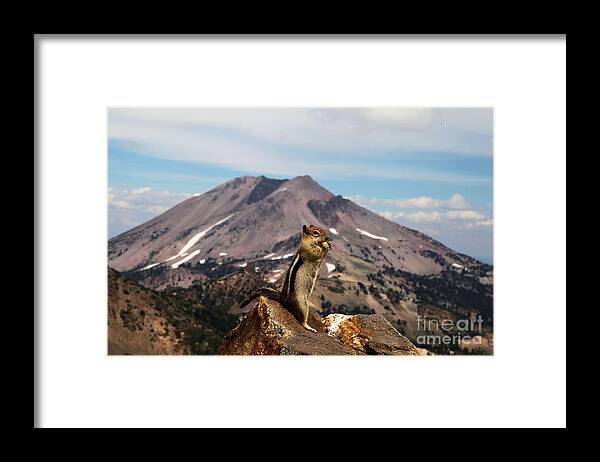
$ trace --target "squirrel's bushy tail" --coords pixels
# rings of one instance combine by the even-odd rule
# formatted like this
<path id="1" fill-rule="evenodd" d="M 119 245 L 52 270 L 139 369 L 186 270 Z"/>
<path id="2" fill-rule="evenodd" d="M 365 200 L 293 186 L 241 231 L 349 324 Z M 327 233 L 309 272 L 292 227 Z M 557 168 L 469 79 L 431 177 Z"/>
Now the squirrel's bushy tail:
<path id="1" fill-rule="evenodd" d="M 278 290 L 268 287 L 264 287 L 259 289 L 248 299 L 241 304 L 240 309 L 244 307 L 261 295 L 281 303 L 281 294 Z"/>

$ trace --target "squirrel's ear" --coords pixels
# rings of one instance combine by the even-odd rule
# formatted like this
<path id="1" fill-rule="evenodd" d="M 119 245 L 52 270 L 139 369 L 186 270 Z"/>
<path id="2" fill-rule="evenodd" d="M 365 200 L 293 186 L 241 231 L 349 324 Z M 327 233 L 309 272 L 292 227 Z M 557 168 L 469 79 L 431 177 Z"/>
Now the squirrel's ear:
<path id="1" fill-rule="evenodd" d="M 308 234 L 308 227 L 305 225 L 303 225 L 303 232 L 306 234 Z"/>

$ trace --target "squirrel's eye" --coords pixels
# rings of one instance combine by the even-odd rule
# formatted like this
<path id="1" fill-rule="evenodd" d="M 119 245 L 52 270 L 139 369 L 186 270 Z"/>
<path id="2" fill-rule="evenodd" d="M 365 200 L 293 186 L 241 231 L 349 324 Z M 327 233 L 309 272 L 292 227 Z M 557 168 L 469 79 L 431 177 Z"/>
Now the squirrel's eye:
<path id="1" fill-rule="evenodd" d="M 313 236 L 317 237 L 319 236 L 319 232 L 317 231 L 315 231 L 311 234 L 313 234 Z"/>

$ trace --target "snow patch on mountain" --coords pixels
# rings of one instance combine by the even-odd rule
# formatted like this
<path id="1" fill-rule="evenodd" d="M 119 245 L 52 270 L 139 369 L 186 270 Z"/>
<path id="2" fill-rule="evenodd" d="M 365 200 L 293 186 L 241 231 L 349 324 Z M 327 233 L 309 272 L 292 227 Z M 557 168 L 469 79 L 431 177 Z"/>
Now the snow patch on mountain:
<path id="1" fill-rule="evenodd" d="M 200 250 L 196 250 L 183 259 L 171 265 L 171 266 L 173 269 L 177 269 L 180 265 L 188 261 L 192 258 L 200 253 Z"/>
<path id="2" fill-rule="evenodd" d="M 225 222 L 235 215 L 234 213 L 219 221 L 193 236 L 184 246 L 179 252 L 178 255 L 181 255 L 192 247 L 203 237 L 211 230 L 215 227 Z"/>
<path id="3" fill-rule="evenodd" d="M 179 253 L 169 258 L 162 263 L 166 263 L 173 260 L 187 255 L 187 252 L 183 252 L 185 253 Z"/>
<path id="4" fill-rule="evenodd" d="M 379 240 L 389 241 L 390 240 L 386 237 L 379 236 L 375 235 L 363 230 L 356 228 L 357 231 L 361 234 L 368 237 Z"/>

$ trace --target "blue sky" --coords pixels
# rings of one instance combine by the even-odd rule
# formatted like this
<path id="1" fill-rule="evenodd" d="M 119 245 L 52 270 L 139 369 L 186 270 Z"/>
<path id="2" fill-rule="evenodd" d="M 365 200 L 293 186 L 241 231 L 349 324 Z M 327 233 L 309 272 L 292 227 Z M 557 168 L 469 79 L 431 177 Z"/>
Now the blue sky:
<path id="1" fill-rule="evenodd" d="M 204 192 L 233 177 L 245 175 L 263 175 L 276 178 L 288 178 L 308 174 L 323 186 L 395 221 L 428 234 L 455 249 L 492 263 L 492 206 L 493 200 L 492 109 L 405 109 L 384 108 L 312 109 L 109 109 L 109 238 L 147 220 L 192 195 Z"/>

